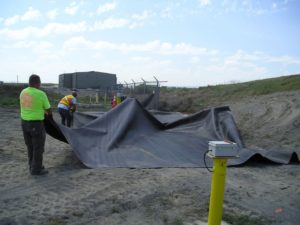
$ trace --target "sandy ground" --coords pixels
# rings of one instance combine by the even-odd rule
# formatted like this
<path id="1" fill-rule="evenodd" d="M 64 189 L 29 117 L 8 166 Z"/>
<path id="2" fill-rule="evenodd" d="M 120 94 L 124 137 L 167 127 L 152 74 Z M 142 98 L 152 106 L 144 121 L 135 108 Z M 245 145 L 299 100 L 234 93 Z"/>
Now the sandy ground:
<path id="1" fill-rule="evenodd" d="M 199 225 L 201 221 L 207 221 L 211 178 L 212 174 L 204 168 L 129 169 L 113 168 L 109 169 L 86 169 L 75 157 L 70 146 L 47 136 L 44 163 L 51 173 L 43 177 L 30 176 L 28 171 L 26 150 L 21 130 L 18 109 L 0 109 L 0 225 L 30 225 L 34 224 L 41 225 L 146 225 Z M 249 163 L 243 167 L 228 167 L 224 205 L 224 220 L 237 224 L 255 224 L 298 225 L 300 220 L 300 164 L 279 165 L 262 163 Z M 280 147 L 284 149 L 292 149 L 299 152 L 300 140 L 300 92 L 290 92 L 247 99 L 234 103 L 228 103 L 232 109 L 247 145 L 267 148 Z"/>

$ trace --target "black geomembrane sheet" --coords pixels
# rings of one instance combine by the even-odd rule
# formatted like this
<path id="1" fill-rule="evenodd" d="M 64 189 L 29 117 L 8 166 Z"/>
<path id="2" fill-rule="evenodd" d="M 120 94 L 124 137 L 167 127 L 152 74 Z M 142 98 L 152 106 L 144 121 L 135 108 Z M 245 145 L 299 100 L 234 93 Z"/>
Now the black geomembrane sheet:
<path id="1" fill-rule="evenodd" d="M 238 147 L 239 157 L 234 159 L 230 159 L 228 165 L 240 165 L 251 159 L 259 158 L 278 163 L 288 164 L 292 158 L 299 162 L 299 152 L 276 149 L 271 151 L 246 148 L 244 144 L 229 107 L 220 107 L 208 109 L 188 116 L 180 113 L 163 112 L 146 110 L 136 99 L 128 98 L 118 106 L 105 113 L 101 112 L 97 113 L 75 113 L 74 118 L 74 128 L 69 128 L 57 123 L 51 118 L 45 119 L 46 130 L 48 134 L 59 140 L 69 143 L 79 160 L 85 165 L 90 168 L 113 167 L 146 168 L 173 167 L 204 167 L 204 153 L 208 150 L 208 141 L 218 141 L 229 140 L 236 143 Z M 206 158 L 207 165 L 212 166 L 211 159 Z"/>

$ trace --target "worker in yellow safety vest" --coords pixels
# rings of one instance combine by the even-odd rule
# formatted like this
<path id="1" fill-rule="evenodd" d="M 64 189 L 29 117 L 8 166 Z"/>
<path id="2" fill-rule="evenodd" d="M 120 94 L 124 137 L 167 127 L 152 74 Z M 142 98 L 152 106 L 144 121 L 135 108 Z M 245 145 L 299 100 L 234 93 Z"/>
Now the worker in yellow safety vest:
<path id="1" fill-rule="evenodd" d="M 76 110 L 77 98 L 77 92 L 75 91 L 73 91 L 71 95 L 64 96 L 60 101 L 58 105 L 58 111 L 61 117 L 61 123 L 66 126 L 65 122 L 67 121 L 67 126 L 70 127 L 71 127 L 71 123 L 73 118 L 73 112 L 77 111 Z"/>

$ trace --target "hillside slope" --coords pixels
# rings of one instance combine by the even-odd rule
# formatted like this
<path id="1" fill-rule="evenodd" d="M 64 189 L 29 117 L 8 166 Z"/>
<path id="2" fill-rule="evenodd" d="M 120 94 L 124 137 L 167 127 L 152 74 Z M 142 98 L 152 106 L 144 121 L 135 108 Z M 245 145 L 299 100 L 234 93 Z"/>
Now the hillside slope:
<path id="1" fill-rule="evenodd" d="M 256 146 L 269 149 L 271 148 L 290 149 L 300 151 L 300 91 L 280 92 L 266 95 L 246 97 L 237 101 L 228 101 L 224 102 L 225 105 L 229 105 L 247 146 L 252 147 Z"/>
<path id="2" fill-rule="evenodd" d="M 300 150 L 300 75 L 288 76 L 236 84 L 223 85 L 203 87 L 196 89 L 175 88 L 171 89 L 166 88 L 162 90 L 161 99 L 161 109 L 168 111 L 178 111 L 192 113 L 210 107 L 227 105 L 231 108 L 232 112 L 246 144 L 248 147 L 275 148 Z"/>
<path id="3" fill-rule="evenodd" d="M 237 101 L 245 98 L 266 95 L 274 93 L 300 90 L 300 74 L 298 75 L 293 75 L 267 79 L 251 81 L 250 82 L 229 84 L 211 86 L 195 88 L 175 88 L 163 87 L 161 88 L 160 105 L 161 110 L 168 111 L 178 111 L 192 113 L 205 108 L 222 105 L 227 101 Z"/>

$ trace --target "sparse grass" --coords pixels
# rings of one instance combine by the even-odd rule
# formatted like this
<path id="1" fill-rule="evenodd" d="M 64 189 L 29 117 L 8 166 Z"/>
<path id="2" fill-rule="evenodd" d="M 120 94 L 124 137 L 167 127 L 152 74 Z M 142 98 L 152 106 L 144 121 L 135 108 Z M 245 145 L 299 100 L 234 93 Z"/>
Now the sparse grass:
<path id="1" fill-rule="evenodd" d="M 291 91 L 300 90 L 300 75 L 293 75 L 287 76 L 241 83 L 219 85 L 195 88 L 173 88 L 161 87 L 161 101 L 160 106 L 162 110 L 169 111 L 176 111 L 187 112 L 192 113 L 211 106 L 222 105 L 223 102 L 230 100 L 235 100 L 247 97 L 269 94 L 277 92 Z"/>
<path id="2" fill-rule="evenodd" d="M 5 84 L 0 86 L 0 106 L 5 107 L 19 107 L 19 96 L 22 90 L 28 86 L 26 85 L 21 85 Z M 52 108 L 56 108 L 59 101 L 63 96 L 63 95 L 56 93 L 55 92 L 50 90 L 46 90 L 42 88 L 43 91 L 45 91 L 48 97 L 50 104 Z M 89 97 L 79 97 L 79 102 L 82 103 L 88 104 L 91 102 L 90 101 Z M 105 107 L 110 109 L 110 101 Z"/>
<path id="3" fill-rule="evenodd" d="M 26 85 L 7 85 L 5 84 L 0 86 L 0 106 L 4 106 L 4 107 L 8 106 L 12 106 L 19 107 L 19 96 L 22 90 L 28 86 Z M 57 104 L 59 99 L 62 97 L 61 95 L 50 91 L 44 90 L 47 94 L 49 100 L 52 107 L 56 107 Z"/>
<path id="4" fill-rule="evenodd" d="M 73 212 L 72 214 L 73 216 L 81 218 L 82 217 L 84 213 L 82 212 Z"/>
<path id="5" fill-rule="evenodd" d="M 3 98 L 1 95 L 0 101 L 0 105 L 5 107 L 8 106 L 17 106 L 19 103 L 19 99 L 17 98 L 12 98 L 7 96 L 3 96 Z"/>
<path id="6" fill-rule="evenodd" d="M 266 221 L 265 219 L 261 218 L 255 218 L 248 216 L 239 214 L 229 213 L 225 213 L 223 216 L 223 220 L 227 222 L 232 225 L 261 225 L 270 224 L 270 221 Z"/>
<path id="7" fill-rule="evenodd" d="M 5 107 L 8 106 L 18 106 L 19 102 L 19 95 L 21 91 L 25 86 L 21 85 L 1 85 L 0 88 L 0 105 Z"/>
<path id="8" fill-rule="evenodd" d="M 111 209 L 111 214 L 118 213 L 122 212 L 121 211 L 119 207 L 115 206 L 114 205 Z"/>
<path id="9" fill-rule="evenodd" d="M 300 90 L 300 75 L 293 75 L 289 76 L 285 76 L 274 78 L 241 83 L 219 85 L 195 88 L 179 88 L 161 87 L 160 105 L 160 109 L 166 111 L 176 111 L 192 113 L 200 110 L 206 108 L 218 105 L 222 105 L 225 101 L 241 99 L 247 97 L 269 94 L 277 92 Z M 24 86 L 18 85 L 4 85 L 6 84 L 0 86 L 0 106 L 19 106 L 19 95 Z M 62 95 L 50 91 L 46 91 L 52 107 L 55 108 Z M 90 97 L 79 97 L 78 102 L 88 104 L 90 103 Z M 105 111 L 111 108 L 110 105 L 110 101 L 107 101 L 107 104 L 102 106 Z M 100 97 L 99 102 L 105 102 Z"/>
<path id="10" fill-rule="evenodd" d="M 164 214 L 161 215 L 161 219 L 163 223 L 164 224 L 168 224 L 169 223 L 169 219 L 168 215 Z"/>
<path id="11" fill-rule="evenodd" d="M 60 218 L 50 218 L 47 223 L 47 225 L 65 225 L 66 223 L 67 222 Z"/>
<path id="12" fill-rule="evenodd" d="M 175 217 L 173 222 L 171 223 L 174 225 L 183 225 L 184 223 L 182 218 L 180 217 Z"/>

